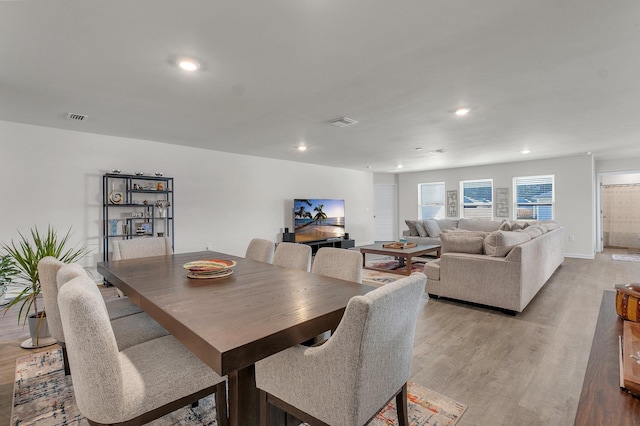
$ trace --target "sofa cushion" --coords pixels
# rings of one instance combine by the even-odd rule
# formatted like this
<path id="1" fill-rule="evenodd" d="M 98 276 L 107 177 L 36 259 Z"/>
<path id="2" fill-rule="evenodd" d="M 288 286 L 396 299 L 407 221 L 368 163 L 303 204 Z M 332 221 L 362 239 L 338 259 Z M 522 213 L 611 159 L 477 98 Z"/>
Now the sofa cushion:
<path id="1" fill-rule="evenodd" d="M 427 219 L 423 221 L 424 225 L 429 237 L 438 237 L 442 231 L 442 230 L 439 225 L 435 219 Z"/>
<path id="2" fill-rule="evenodd" d="M 453 229 L 457 228 L 459 220 L 455 219 L 436 219 L 436 221 L 441 230 Z"/>
<path id="3" fill-rule="evenodd" d="M 481 231 L 492 232 L 498 230 L 502 222 L 500 221 L 483 220 L 477 219 L 464 219 L 464 218 L 459 221 L 458 225 L 458 229 L 468 230 L 473 231 Z"/>
<path id="4" fill-rule="evenodd" d="M 417 220 L 414 222 L 414 226 L 415 224 L 419 236 L 422 237 L 426 237 L 430 236 L 428 233 L 426 228 L 423 222 L 419 220 Z"/>
<path id="5" fill-rule="evenodd" d="M 504 220 L 501 224 L 498 230 L 512 231 L 516 231 L 522 229 L 523 229 L 530 225 L 530 222 Z"/>
<path id="6" fill-rule="evenodd" d="M 443 230 L 442 232 L 444 233 L 461 235 L 463 236 L 480 237 L 485 238 L 489 233 L 490 232 L 480 231 L 472 231 L 459 229 L 455 229 Z"/>
<path id="7" fill-rule="evenodd" d="M 490 233 L 484 240 L 484 251 L 486 255 L 496 257 L 505 257 L 515 246 L 531 240 L 531 236 L 527 233 L 523 231 L 505 231 L 500 230 Z"/>
<path id="8" fill-rule="evenodd" d="M 430 262 L 427 262 L 424 266 L 424 272 L 427 277 L 428 280 L 440 280 L 440 259 L 435 260 Z"/>
<path id="9" fill-rule="evenodd" d="M 415 224 L 415 220 L 405 220 L 405 222 L 409 229 L 410 233 L 409 235 L 412 236 L 419 236 L 419 234 L 417 228 Z"/>
<path id="10" fill-rule="evenodd" d="M 483 254 L 483 246 L 485 238 L 478 236 L 470 236 L 465 234 L 448 232 L 447 233 L 443 233 L 439 235 L 442 242 L 442 253 L 451 252 L 475 254 Z"/>

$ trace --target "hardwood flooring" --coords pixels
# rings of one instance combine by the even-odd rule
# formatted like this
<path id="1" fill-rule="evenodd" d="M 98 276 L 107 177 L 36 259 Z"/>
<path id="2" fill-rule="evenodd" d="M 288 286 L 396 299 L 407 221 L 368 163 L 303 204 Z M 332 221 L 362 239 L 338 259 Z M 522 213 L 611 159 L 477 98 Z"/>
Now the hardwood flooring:
<path id="1" fill-rule="evenodd" d="M 450 301 L 431 299 L 421 311 L 416 332 L 411 380 L 470 406 L 457 426 L 498 426 L 502 425 L 553 426 L 573 425 L 603 290 L 612 290 L 613 284 L 639 281 L 640 263 L 612 261 L 610 253 L 626 253 L 626 250 L 607 250 L 592 260 L 567 258 L 522 314 L 512 317 L 493 310 Z M 17 325 L 16 313 L 10 310 L 0 322 L 0 425 L 10 421 L 15 362 L 16 357 L 32 351 L 20 348 L 19 344 L 28 337 L 28 330 Z M 102 289 L 105 298 L 115 297 L 115 289 Z"/>

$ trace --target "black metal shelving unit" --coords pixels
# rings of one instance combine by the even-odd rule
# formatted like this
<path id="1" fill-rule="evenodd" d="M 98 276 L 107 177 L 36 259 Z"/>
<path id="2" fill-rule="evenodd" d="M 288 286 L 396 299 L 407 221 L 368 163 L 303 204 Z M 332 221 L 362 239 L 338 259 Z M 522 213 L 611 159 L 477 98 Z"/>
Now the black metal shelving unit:
<path id="1" fill-rule="evenodd" d="M 163 235 L 170 238 L 172 247 L 174 246 L 174 179 L 171 177 L 121 174 L 117 173 L 105 173 L 103 177 L 103 260 L 108 261 L 111 248 L 110 241 L 115 238 L 123 239 L 142 238 L 152 236 Z M 164 200 L 170 203 L 162 215 L 162 210 L 154 205 L 160 200 Z M 111 221 L 117 221 L 114 232 Z"/>

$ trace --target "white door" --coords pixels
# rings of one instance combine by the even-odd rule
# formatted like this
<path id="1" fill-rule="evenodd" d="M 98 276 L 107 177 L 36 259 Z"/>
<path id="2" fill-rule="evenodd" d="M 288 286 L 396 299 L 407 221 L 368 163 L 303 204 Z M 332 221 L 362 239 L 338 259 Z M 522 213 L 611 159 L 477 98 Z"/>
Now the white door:
<path id="1" fill-rule="evenodd" d="M 396 205 L 397 207 L 396 197 L 397 189 L 395 184 L 376 184 L 374 187 L 374 237 L 375 241 L 394 241 L 397 239 L 395 230 L 396 226 Z"/>

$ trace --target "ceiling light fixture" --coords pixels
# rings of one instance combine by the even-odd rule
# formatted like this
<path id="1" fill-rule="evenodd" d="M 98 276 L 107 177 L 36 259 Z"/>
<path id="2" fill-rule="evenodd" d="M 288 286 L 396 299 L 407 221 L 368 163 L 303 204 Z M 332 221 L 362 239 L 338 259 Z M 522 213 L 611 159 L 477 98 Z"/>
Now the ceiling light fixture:
<path id="1" fill-rule="evenodd" d="M 470 108 L 466 107 L 460 107 L 455 110 L 455 115 L 460 116 L 465 116 L 470 112 Z"/>
<path id="2" fill-rule="evenodd" d="M 191 72 L 196 71 L 201 68 L 201 64 L 197 61 L 193 59 L 184 57 L 178 59 L 177 62 L 178 67 L 186 71 L 190 71 Z"/>
<path id="3" fill-rule="evenodd" d="M 307 149 L 308 148 L 304 145 L 300 145 L 296 148 L 300 151 L 306 151 Z"/>
<path id="4" fill-rule="evenodd" d="M 402 164 L 398 164 L 397 168 L 400 169 L 402 169 L 404 166 Z"/>
<path id="5" fill-rule="evenodd" d="M 420 147 L 418 147 L 414 149 L 416 150 L 414 151 L 421 151 L 424 149 Z"/>
<path id="6" fill-rule="evenodd" d="M 524 149 L 520 151 L 522 154 L 529 154 L 531 151 L 528 149 Z"/>

